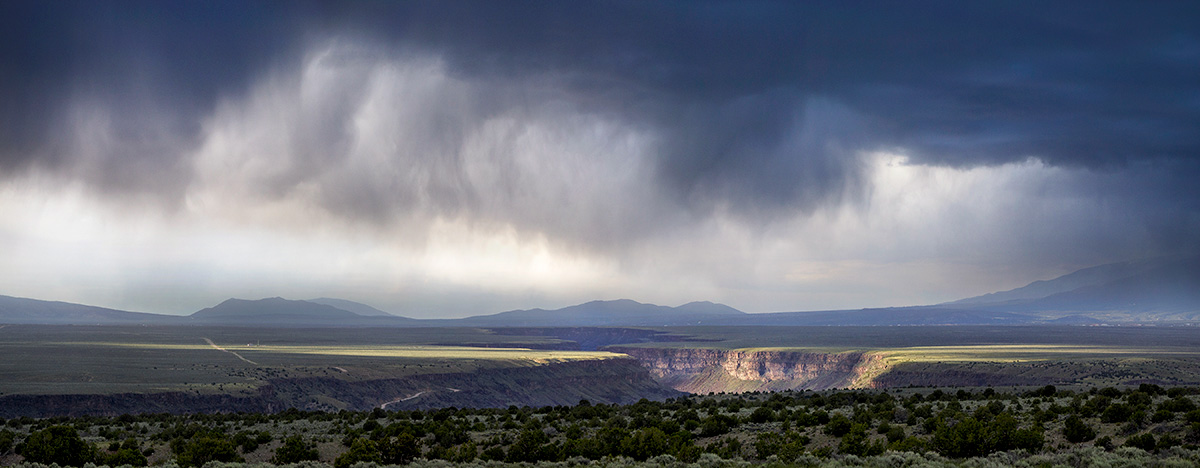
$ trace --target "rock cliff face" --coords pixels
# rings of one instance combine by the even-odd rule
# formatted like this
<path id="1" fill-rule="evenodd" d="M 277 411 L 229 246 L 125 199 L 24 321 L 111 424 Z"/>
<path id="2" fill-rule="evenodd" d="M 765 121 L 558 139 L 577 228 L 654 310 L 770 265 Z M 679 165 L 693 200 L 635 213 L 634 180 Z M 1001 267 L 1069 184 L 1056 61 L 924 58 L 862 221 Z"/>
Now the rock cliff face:
<path id="1" fill-rule="evenodd" d="M 677 390 L 693 393 L 722 392 L 740 392 L 769 390 L 847 388 L 871 387 L 871 379 L 884 371 L 884 361 L 880 355 L 859 352 L 825 353 L 781 350 L 653 348 L 633 347 L 607 347 L 609 351 L 624 353 L 639 360 L 655 378 Z"/>
<path id="2" fill-rule="evenodd" d="M 202 395 L 179 392 L 111 394 L 105 395 L 0 395 L 0 417 L 11 418 L 22 416 L 42 417 L 49 416 L 115 415 L 126 413 L 185 413 L 276 412 L 291 408 L 310 410 L 367 410 L 380 407 L 391 409 L 419 409 L 445 407 L 483 407 L 573 405 L 584 399 L 597 403 L 632 403 L 644 398 L 660 400 L 682 395 L 656 382 L 646 370 L 632 359 L 607 359 L 603 360 L 566 362 L 537 366 L 488 369 L 466 373 L 428 374 L 404 378 L 351 381 L 334 378 L 277 379 L 259 388 L 255 396 Z"/>

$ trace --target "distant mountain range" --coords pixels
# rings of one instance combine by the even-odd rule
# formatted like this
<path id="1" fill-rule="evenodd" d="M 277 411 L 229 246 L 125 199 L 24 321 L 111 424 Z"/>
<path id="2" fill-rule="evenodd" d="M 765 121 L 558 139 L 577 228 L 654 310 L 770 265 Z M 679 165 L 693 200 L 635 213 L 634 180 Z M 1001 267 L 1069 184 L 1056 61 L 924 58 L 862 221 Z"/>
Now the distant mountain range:
<path id="1" fill-rule="evenodd" d="M 1034 315 L 1045 319 L 1070 320 L 1089 318 L 1100 321 L 1139 322 L 1200 321 L 1200 256 L 1116 263 L 1083 269 L 1048 281 L 1037 281 L 1024 287 L 946 303 L 941 306 Z"/>
<path id="2" fill-rule="evenodd" d="M 276 297 L 256 300 L 229 299 L 216 306 L 198 311 L 188 317 L 191 323 L 211 325 L 236 325 L 309 326 L 335 326 L 396 325 L 415 320 L 391 315 L 364 304 L 339 299 L 291 300 Z M 340 306 L 329 305 L 331 302 Z"/>
<path id="3" fill-rule="evenodd" d="M 0 296 L 0 324 L 115 324 L 304 327 L 358 327 L 377 326 L 406 327 L 467 326 L 471 327 L 720 326 L 841 326 L 1063 324 L 1200 322 L 1200 258 L 1190 257 L 1109 264 L 1080 270 L 1051 280 L 1037 281 L 1020 288 L 929 306 L 823 311 L 748 314 L 728 306 L 710 302 L 694 302 L 675 307 L 647 304 L 629 300 L 595 301 L 553 310 L 537 309 L 517 310 L 457 319 L 416 319 L 397 316 L 370 306 L 345 299 L 328 298 L 289 300 L 277 297 L 257 300 L 231 299 L 186 316 L 132 312 L 61 302 Z"/>
<path id="4" fill-rule="evenodd" d="M 363 316 L 396 317 L 396 316 L 368 305 L 343 299 L 331 298 L 323 298 L 308 299 L 307 302 L 327 305 Z"/>
<path id="5" fill-rule="evenodd" d="M 92 306 L 55 301 L 48 301 L 4 296 L 0 296 L 0 323 L 9 324 L 137 324 L 182 323 L 183 317 L 146 313 L 131 312 Z"/>
<path id="6" fill-rule="evenodd" d="M 694 302 L 675 307 L 671 307 L 640 303 L 632 300 L 624 299 L 609 301 L 595 301 L 554 310 L 537 309 L 508 311 L 490 315 L 476 316 L 455 320 L 467 326 L 559 327 L 598 326 L 674 326 L 705 325 L 738 320 L 750 315 L 726 305 L 707 302 Z"/>

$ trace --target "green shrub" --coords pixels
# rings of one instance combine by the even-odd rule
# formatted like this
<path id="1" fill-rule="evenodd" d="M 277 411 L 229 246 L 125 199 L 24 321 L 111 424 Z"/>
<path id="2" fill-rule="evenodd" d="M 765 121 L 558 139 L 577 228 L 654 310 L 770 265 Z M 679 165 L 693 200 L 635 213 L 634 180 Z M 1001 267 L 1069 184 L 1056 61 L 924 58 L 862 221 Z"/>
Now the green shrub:
<path id="1" fill-rule="evenodd" d="M 929 443 L 924 439 L 919 437 L 911 436 L 898 441 L 893 442 L 888 446 L 888 450 L 899 452 L 910 452 L 919 453 L 929 450 Z"/>
<path id="2" fill-rule="evenodd" d="M 987 435 L 985 426 L 974 418 L 967 418 L 952 425 L 942 424 L 936 431 L 931 442 L 934 449 L 945 456 L 957 458 L 978 456 L 987 453 L 990 445 L 987 440 Z"/>
<path id="3" fill-rule="evenodd" d="M 1111 404 L 1101 414 L 1101 420 L 1105 423 L 1119 423 L 1128 421 L 1133 414 L 1133 410 L 1128 405 L 1122 404 Z"/>
<path id="4" fill-rule="evenodd" d="M 550 439 L 542 430 L 526 429 L 520 434 L 515 442 L 509 447 L 505 461 L 510 462 L 535 462 L 543 460 L 553 460 L 557 455 L 549 453 L 554 447 L 549 444 Z M 620 449 L 621 441 L 618 440 L 616 449 Z"/>
<path id="5" fill-rule="evenodd" d="M 1021 449 L 1033 453 L 1041 451 L 1045 444 L 1045 440 L 1043 432 L 1036 428 L 1030 428 L 1026 429 L 1018 429 L 1015 433 L 1013 439 L 1013 448 Z"/>
<path id="6" fill-rule="evenodd" d="M 1186 397 L 1179 396 L 1165 401 L 1159 405 L 1159 409 L 1169 411 L 1175 413 L 1185 413 L 1197 409 L 1196 404 Z"/>
<path id="7" fill-rule="evenodd" d="M 1154 451 L 1157 445 L 1157 440 L 1152 434 L 1144 433 L 1143 434 L 1132 436 L 1127 439 L 1124 446 L 1139 448 L 1148 451 Z"/>
<path id="8" fill-rule="evenodd" d="M 704 451 L 710 454 L 715 454 L 721 458 L 730 459 L 736 457 L 740 457 L 742 453 L 742 443 L 737 437 L 726 437 L 712 443 L 705 447 Z"/>
<path id="9" fill-rule="evenodd" d="M 1112 398 L 1104 395 L 1096 395 L 1090 399 L 1080 407 L 1080 412 L 1082 416 L 1087 417 L 1093 416 L 1102 412 L 1108 408 L 1111 403 Z"/>
<path id="10" fill-rule="evenodd" d="M 16 436 L 16 432 L 6 429 L 1 431 L 0 432 L 0 455 L 8 454 L 8 452 L 13 446 Z"/>
<path id="11" fill-rule="evenodd" d="M 22 445 L 19 452 L 27 461 L 36 463 L 51 464 L 55 463 L 66 466 L 81 466 L 95 460 L 95 452 L 93 447 L 84 442 L 75 429 L 68 426 L 56 425 L 30 434 Z"/>
<path id="12" fill-rule="evenodd" d="M 494 446 L 485 450 L 481 453 L 479 458 L 484 461 L 503 461 L 506 457 L 504 448 L 499 446 Z"/>
<path id="13" fill-rule="evenodd" d="M 200 467 L 211 461 L 228 462 L 239 462 L 243 461 L 242 457 L 238 454 L 237 447 L 232 441 L 218 434 L 212 433 L 201 433 L 186 441 L 172 444 L 172 449 L 175 453 L 177 463 L 184 467 Z"/>
<path id="14" fill-rule="evenodd" d="M 855 424 L 847 433 L 843 435 L 838 446 L 838 452 L 842 454 L 861 456 L 865 455 L 867 450 L 867 437 L 865 424 Z"/>
<path id="15" fill-rule="evenodd" d="M 1096 437 L 1096 431 L 1085 423 L 1076 415 L 1072 415 L 1065 420 L 1063 431 L 1063 435 L 1069 442 L 1078 443 L 1088 441 Z"/>
<path id="16" fill-rule="evenodd" d="M 351 444 L 349 450 L 337 457 L 334 464 L 335 468 L 348 468 L 357 463 L 362 462 L 381 463 L 381 458 L 379 450 L 376 443 L 368 439 L 359 438 L 354 440 Z"/>
<path id="17" fill-rule="evenodd" d="M 243 431 L 234 435 L 232 442 L 236 445 L 240 447 L 243 453 L 251 452 L 257 450 L 260 444 L 258 442 L 255 434 L 248 431 Z"/>
<path id="18" fill-rule="evenodd" d="M 474 461 L 478 456 L 478 450 L 476 444 L 472 442 L 468 442 L 468 443 L 460 445 L 453 453 L 451 457 L 451 461 L 457 463 L 466 463 Z"/>
<path id="19" fill-rule="evenodd" d="M 133 439 L 128 439 L 123 443 L 119 444 L 112 453 L 102 453 L 97 455 L 97 463 L 113 467 L 126 466 L 148 466 L 148 460 L 146 456 L 139 448 L 137 442 Z"/>
<path id="20" fill-rule="evenodd" d="M 317 460 L 320 454 L 312 443 L 305 442 L 301 436 L 296 435 L 284 439 L 283 445 L 276 449 L 272 462 L 277 465 L 297 463 L 304 461 Z"/>
<path id="21" fill-rule="evenodd" d="M 625 440 L 622 449 L 622 454 L 633 458 L 640 461 L 645 460 L 660 455 L 666 454 L 671 446 L 667 435 L 655 427 L 638 430 L 633 436 Z"/>
<path id="22" fill-rule="evenodd" d="M 732 428 L 736 426 L 736 420 L 729 416 L 721 414 L 714 414 L 704 419 L 700 427 L 701 436 L 706 437 L 721 435 L 728 433 Z"/>
<path id="23" fill-rule="evenodd" d="M 1181 440 L 1174 436 L 1170 434 L 1163 434 L 1159 439 L 1156 444 L 1156 449 L 1161 450 L 1167 450 L 1174 447 L 1181 445 Z"/>
<path id="24" fill-rule="evenodd" d="M 996 451 L 1005 451 L 1015 449 L 1022 449 L 1035 452 L 1041 450 L 1044 444 L 1044 436 L 1039 429 L 1019 429 L 1017 420 L 1009 413 L 1001 413 L 988 425 L 970 416 L 953 423 L 940 423 L 930 443 L 934 450 L 946 456 L 957 458 L 981 456 Z"/>
<path id="25" fill-rule="evenodd" d="M 1128 394 L 1124 398 L 1127 404 L 1133 407 L 1147 407 L 1152 401 L 1152 396 L 1146 393 L 1139 391 L 1135 391 Z"/>
<path id="26" fill-rule="evenodd" d="M 753 411 L 749 417 L 750 421 L 754 423 L 766 423 L 775 420 L 775 412 L 769 408 L 764 406 L 761 406 Z"/>
<path id="27" fill-rule="evenodd" d="M 849 433 L 853 426 L 853 424 L 851 420 L 843 414 L 838 413 L 833 415 L 825 426 L 824 431 L 825 433 L 835 437 L 841 437 Z"/>
<path id="28" fill-rule="evenodd" d="M 409 463 L 420 455 L 421 449 L 421 443 L 411 432 L 404 432 L 396 436 L 382 439 L 378 444 L 379 451 L 382 463 L 396 465 Z"/>

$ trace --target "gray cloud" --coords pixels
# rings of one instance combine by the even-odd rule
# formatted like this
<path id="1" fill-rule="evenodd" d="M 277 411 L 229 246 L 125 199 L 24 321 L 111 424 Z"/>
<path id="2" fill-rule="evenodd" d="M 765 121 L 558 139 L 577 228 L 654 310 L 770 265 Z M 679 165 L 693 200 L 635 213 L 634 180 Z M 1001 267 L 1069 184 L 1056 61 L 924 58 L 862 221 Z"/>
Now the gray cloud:
<path id="1" fill-rule="evenodd" d="M 660 176 L 683 194 L 715 184 L 750 208 L 759 204 L 805 207 L 842 188 L 838 178 L 855 177 L 852 167 L 838 168 L 825 147 L 785 148 L 794 124 L 812 100 L 827 99 L 880 124 L 839 146 L 844 154 L 884 146 L 904 146 L 916 161 L 963 166 L 1018 160 L 1032 156 L 1051 163 L 1093 167 L 1147 158 L 1191 158 L 1200 150 L 1198 94 L 1200 39 L 1191 26 L 1200 13 L 1190 4 L 1095 3 L 1086 8 L 1051 2 L 1034 8 L 1006 3 L 927 2 L 918 4 L 854 2 L 831 5 L 795 5 L 787 3 L 648 5 L 639 2 L 571 5 L 444 2 L 429 4 L 360 3 L 342 4 L 207 2 L 202 4 L 120 3 L 10 4 L 5 5 L 4 140 L 2 166 L 60 165 L 71 156 L 51 145 L 77 99 L 93 99 L 120 116 L 112 133 L 141 147 L 112 149 L 135 163 L 168 168 L 176 146 L 193 141 L 201 120 L 223 96 L 242 93 L 270 67 L 293 62 L 314 44 L 334 35 L 396 51 L 415 49 L 445 57 L 453 73 L 479 80 L 521 80 L 550 73 L 558 74 L 589 111 L 614 112 L 627 121 L 654 126 L 664 137 Z M 309 124 L 311 139 L 321 140 L 340 127 L 336 111 Z M 126 116 L 150 113 L 159 130 L 148 132 L 146 123 Z M 781 175 L 808 182 L 801 188 L 778 184 Z M 855 129 L 828 129 L 842 135 Z"/>
<path id="2" fill-rule="evenodd" d="M 186 197 L 199 206 L 216 203 L 218 210 L 233 212 L 283 200 L 318 210 L 346 224 L 371 226 L 389 233 L 400 232 L 419 238 L 433 220 L 467 220 L 487 230 L 513 227 L 527 234 L 541 234 L 570 247 L 608 250 L 669 227 L 678 207 L 661 200 L 649 152 L 657 137 L 620 120 L 581 106 L 554 76 L 535 77 L 523 82 L 453 76 L 441 59 L 423 54 L 393 54 L 335 40 L 315 49 L 303 62 L 274 70 L 244 94 L 226 99 L 206 121 L 200 143 L 189 157 L 194 172 Z M 303 227 L 316 221 L 298 212 L 292 221 Z"/>
<path id="3" fill-rule="evenodd" d="M 432 219 L 462 220 L 487 231 L 513 228 L 565 248 L 610 254 L 675 241 L 728 217 L 762 235 L 774 225 L 848 204 L 871 210 L 871 152 L 903 153 L 911 164 L 962 169 L 999 167 L 1035 158 L 1048 168 L 1081 171 L 1064 189 L 1089 206 L 1106 206 L 1125 222 L 1087 244 L 1115 258 L 1197 249 L 1200 188 L 1190 182 L 1200 176 L 1200 36 L 1194 30 L 1200 6 L 1186 3 L 1075 3 L 946 2 L 728 3 L 266 2 L 219 1 L 198 3 L 126 2 L 4 2 L 0 14 L 0 180 L 38 173 L 84 183 L 106 197 L 156 200 L 167 210 L 221 210 L 240 220 L 285 219 L 301 228 L 317 219 L 420 239 Z"/>

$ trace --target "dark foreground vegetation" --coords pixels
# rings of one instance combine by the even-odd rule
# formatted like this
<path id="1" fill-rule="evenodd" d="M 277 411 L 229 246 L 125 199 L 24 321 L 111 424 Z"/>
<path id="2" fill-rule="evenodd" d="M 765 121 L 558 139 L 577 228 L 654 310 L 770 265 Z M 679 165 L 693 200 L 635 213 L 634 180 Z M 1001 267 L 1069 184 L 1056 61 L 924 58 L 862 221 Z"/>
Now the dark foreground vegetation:
<path id="1" fill-rule="evenodd" d="M 584 401 L 574 406 L 473 409 L 447 408 L 427 411 L 309 412 L 290 410 L 274 414 L 150 415 L 5 420 L 0 431 L 0 453 L 4 464 L 105 465 L 211 467 L 223 463 L 332 465 L 339 468 L 358 464 L 440 466 L 459 463 L 493 466 L 522 463 L 569 466 L 741 466 L 747 464 L 818 466 L 902 466 L 1067 465 L 1196 466 L 1200 461 L 1200 407 L 1196 388 L 1165 388 L 1145 383 L 1138 387 L 1063 391 L 1050 386 L 1022 392 L 921 390 L 798 392 L 695 396 L 658 402 L 644 400 L 633 405 L 597 405 Z"/>

